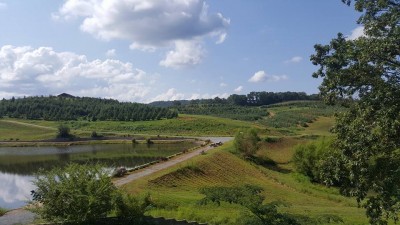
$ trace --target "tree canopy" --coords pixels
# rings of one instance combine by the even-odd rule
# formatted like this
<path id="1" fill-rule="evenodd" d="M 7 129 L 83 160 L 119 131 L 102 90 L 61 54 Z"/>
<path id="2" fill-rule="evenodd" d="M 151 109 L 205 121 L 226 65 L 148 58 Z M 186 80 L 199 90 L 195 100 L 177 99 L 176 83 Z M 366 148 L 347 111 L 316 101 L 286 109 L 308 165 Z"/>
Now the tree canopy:
<path id="1" fill-rule="evenodd" d="M 320 68 L 312 76 L 323 78 L 320 90 L 323 97 L 328 103 L 334 103 L 340 100 L 355 100 L 348 111 L 339 114 L 334 131 L 337 135 L 336 147 L 341 151 L 341 157 L 336 158 L 343 166 L 341 173 L 341 190 L 343 194 L 356 197 L 358 201 L 367 209 L 367 214 L 372 224 L 386 224 L 388 219 L 398 220 L 400 208 L 400 85 L 400 0 L 341 0 L 363 14 L 357 22 L 364 27 L 364 35 L 356 39 L 352 40 L 340 33 L 327 45 L 315 45 L 315 54 L 311 56 L 311 61 Z"/>
<path id="2" fill-rule="evenodd" d="M 0 101 L 0 116 L 7 116 L 12 118 L 35 119 L 53 120 L 58 121 L 85 119 L 94 121 L 98 120 L 127 121 L 136 121 L 157 120 L 165 118 L 174 118 L 178 115 L 176 111 L 163 108 L 153 107 L 148 105 L 136 103 L 118 102 L 117 100 L 82 97 L 75 97 L 67 94 L 63 94 L 58 96 L 38 97 L 40 96 L 30 97 L 26 97 L 17 99 L 13 98 L 8 100 L 4 99 Z"/>

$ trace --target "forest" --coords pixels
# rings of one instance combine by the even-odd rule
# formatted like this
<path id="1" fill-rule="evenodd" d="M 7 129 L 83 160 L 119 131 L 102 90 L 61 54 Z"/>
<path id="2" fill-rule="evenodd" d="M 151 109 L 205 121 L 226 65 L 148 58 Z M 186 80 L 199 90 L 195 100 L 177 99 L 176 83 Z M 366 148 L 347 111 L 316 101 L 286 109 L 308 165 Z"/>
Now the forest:
<path id="1" fill-rule="evenodd" d="M 178 115 L 176 111 L 164 108 L 155 107 L 143 104 L 119 102 L 116 100 L 85 97 L 77 97 L 67 94 L 62 94 L 57 96 L 47 96 L 49 97 L 39 96 L 18 98 L 4 99 L 0 100 L 0 118 L 6 116 L 11 118 L 30 119 L 40 119 L 53 121 L 80 120 L 94 121 L 98 120 L 103 121 L 143 121 L 176 118 Z"/>

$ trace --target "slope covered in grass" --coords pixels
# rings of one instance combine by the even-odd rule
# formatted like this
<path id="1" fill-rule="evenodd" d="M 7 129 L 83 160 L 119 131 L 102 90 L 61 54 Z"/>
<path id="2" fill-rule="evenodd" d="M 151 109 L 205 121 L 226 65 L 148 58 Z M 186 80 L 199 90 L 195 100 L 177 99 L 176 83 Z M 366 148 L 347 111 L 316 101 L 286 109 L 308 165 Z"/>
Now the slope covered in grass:
<path id="1" fill-rule="evenodd" d="M 196 203 L 203 197 L 199 192 L 199 188 L 213 186 L 240 186 L 246 184 L 258 185 L 264 189 L 264 194 L 268 202 L 277 200 L 287 202 L 291 207 L 282 207 L 282 211 L 314 218 L 329 214 L 340 216 L 348 224 L 365 224 L 366 221 L 363 210 L 357 208 L 354 200 L 340 196 L 336 189 L 329 189 L 322 186 L 312 184 L 303 177 L 290 171 L 278 172 L 246 161 L 231 152 L 233 144 L 228 144 L 220 148 L 212 151 L 189 162 L 185 162 L 173 168 L 163 171 L 129 184 L 124 187 L 126 191 L 137 194 L 149 192 L 158 206 L 150 211 L 150 215 L 182 219 L 194 220 L 214 224 L 239 224 L 237 220 L 246 210 L 238 205 L 224 203 L 220 206 L 214 205 L 200 206 Z"/>
<path id="2" fill-rule="evenodd" d="M 37 126 L 33 124 L 19 122 L 13 121 L 0 120 L 0 141 L 11 141 L 22 140 L 26 141 L 33 140 L 39 140 L 53 138 L 55 135 L 55 129 L 50 127 Z"/>
<path id="3" fill-rule="evenodd" d="M 156 135 L 160 134 L 174 136 L 208 136 L 232 136 L 240 129 L 254 127 L 264 129 L 264 126 L 254 124 L 254 123 L 223 118 L 219 118 L 210 116 L 184 115 L 180 115 L 178 118 L 152 121 L 125 121 L 98 121 L 94 122 L 84 121 L 67 121 L 62 123 L 70 127 L 74 134 L 89 134 L 93 131 L 100 132 L 105 132 L 117 134 L 147 134 Z M 45 130 L 56 129 L 62 122 L 58 122 L 39 120 L 3 119 L 1 121 L 7 124 L 15 121 L 29 125 L 44 126 L 50 128 Z M 23 130 L 13 128 L 14 136 L 23 136 L 31 131 L 20 133 L 19 132 Z M 4 133 L 8 132 L 9 128 L 4 128 Z M 35 139 L 34 135 L 28 139 Z M 23 126 L 30 128 L 34 126 Z"/>

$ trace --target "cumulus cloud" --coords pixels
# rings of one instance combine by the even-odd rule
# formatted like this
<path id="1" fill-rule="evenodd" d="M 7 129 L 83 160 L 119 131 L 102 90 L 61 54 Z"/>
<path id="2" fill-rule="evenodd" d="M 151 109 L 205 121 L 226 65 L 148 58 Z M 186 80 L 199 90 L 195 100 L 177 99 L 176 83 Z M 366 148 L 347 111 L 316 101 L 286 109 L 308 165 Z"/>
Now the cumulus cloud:
<path id="1" fill-rule="evenodd" d="M 115 49 L 111 49 L 106 52 L 106 56 L 109 58 L 113 58 L 116 57 L 117 53 L 116 55 L 116 50 Z"/>
<path id="2" fill-rule="evenodd" d="M 239 93 L 243 90 L 243 86 L 240 86 L 235 89 L 234 88 L 234 92 Z"/>
<path id="3" fill-rule="evenodd" d="M 170 101 L 179 100 L 183 100 L 185 96 L 183 93 L 179 93 L 175 88 L 169 88 L 166 93 L 163 93 L 157 96 L 150 101 L 150 102 L 159 101 Z"/>
<path id="4" fill-rule="evenodd" d="M 285 63 L 298 63 L 302 61 L 303 59 L 303 58 L 299 56 L 296 56 L 290 59 L 285 61 Z"/>
<path id="5" fill-rule="evenodd" d="M 259 71 L 255 73 L 248 81 L 253 83 L 257 83 L 267 81 L 273 81 L 275 82 L 283 80 L 287 80 L 289 78 L 285 75 L 270 75 L 268 74 L 264 71 Z"/>
<path id="6" fill-rule="evenodd" d="M 351 35 L 347 37 L 347 40 L 355 40 L 361 37 L 365 36 L 364 27 L 362 26 L 360 26 L 358 27 L 353 30 L 352 31 Z"/>
<path id="7" fill-rule="evenodd" d="M 188 59 L 180 55 L 185 54 L 182 50 L 182 43 L 188 47 L 188 42 L 193 42 L 198 43 L 206 37 L 213 37 L 217 38 L 216 43 L 221 43 L 225 40 L 230 20 L 226 18 L 220 13 L 208 13 L 208 4 L 203 0 L 66 0 L 58 12 L 53 14 L 53 18 L 69 20 L 76 18 L 82 18 L 80 29 L 100 39 L 106 40 L 119 39 L 131 41 L 130 48 L 151 52 L 160 47 L 176 48 L 167 54 L 165 59 L 159 64 L 169 67 L 177 68 L 183 65 L 192 65 L 200 62 L 197 57 L 193 59 Z M 197 51 L 202 48 L 197 46 L 193 51 Z M 173 62 L 177 62 L 178 66 L 174 66 Z M 197 45 L 192 44 L 191 48 Z"/>
<path id="8" fill-rule="evenodd" d="M 160 65 L 172 68 L 177 69 L 188 66 L 189 65 L 196 65 L 200 63 L 203 58 L 205 54 L 205 51 L 200 44 L 192 41 L 178 41 L 176 42 L 175 43 L 175 50 L 173 50 L 167 53 L 166 58 L 160 62 Z"/>
<path id="9" fill-rule="evenodd" d="M 45 47 L 33 48 L 28 46 L 18 47 L 8 45 L 0 47 L 0 97 L 21 96 L 27 96 L 49 94 L 58 94 L 64 92 L 76 95 L 119 99 L 123 101 L 141 101 L 149 91 L 149 87 L 145 82 L 146 73 L 139 69 L 134 68 L 132 64 L 111 59 L 103 60 L 88 60 L 85 55 L 80 55 L 70 52 L 57 52 L 49 47 Z"/>
<path id="10" fill-rule="evenodd" d="M 226 83 L 222 82 L 220 83 L 220 87 L 226 87 L 228 85 Z"/>

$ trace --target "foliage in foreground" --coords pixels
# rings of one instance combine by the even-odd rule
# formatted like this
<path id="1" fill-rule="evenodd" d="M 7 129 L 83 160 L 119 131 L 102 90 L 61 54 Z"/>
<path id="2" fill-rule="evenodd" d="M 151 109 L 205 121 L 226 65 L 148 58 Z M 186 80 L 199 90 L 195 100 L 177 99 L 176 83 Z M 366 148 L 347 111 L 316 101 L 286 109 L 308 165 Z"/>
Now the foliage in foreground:
<path id="1" fill-rule="evenodd" d="M 363 204 L 366 209 L 371 224 L 387 224 L 389 219 L 398 220 L 400 211 L 400 121 L 400 104 L 400 44 L 400 0 L 341 0 L 349 5 L 353 2 L 356 10 L 362 13 L 358 21 L 364 28 L 365 35 L 354 40 L 344 37 L 340 32 L 336 38 L 332 39 L 329 45 L 315 45 L 316 52 L 311 58 L 312 63 L 320 67 L 312 76 L 324 78 L 320 90 L 322 95 L 327 102 L 334 103 L 338 100 L 352 100 L 355 95 L 359 99 L 351 106 L 350 110 L 340 115 L 334 130 L 337 135 L 336 145 L 341 152 L 338 162 L 343 162 L 343 170 L 339 171 L 347 178 L 341 182 L 341 190 L 344 194 L 356 197 L 358 202 Z"/>
<path id="2" fill-rule="evenodd" d="M 77 223 L 82 223 L 93 222 L 106 217 L 113 211 L 123 219 L 131 221 L 140 220 L 143 216 L 144 212 L 149 204 L 148 198 L 142 203 L 134 197 L 124 195 L 114 186 L 108 173 L 101 165 L 86 165 L 70 164 L 63 169 L 56 168 L 42 175 L 37 175 L 36 179 L 34 183 L 38 188 L 32 192 L 33 198 L 33 203 L 38 203 L 41 205 L 32 210 L 40 215 L 45 220 L 58 222 Z"/>

